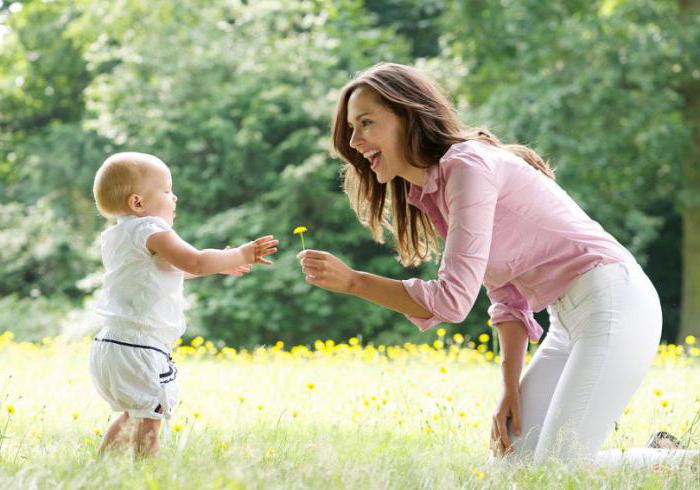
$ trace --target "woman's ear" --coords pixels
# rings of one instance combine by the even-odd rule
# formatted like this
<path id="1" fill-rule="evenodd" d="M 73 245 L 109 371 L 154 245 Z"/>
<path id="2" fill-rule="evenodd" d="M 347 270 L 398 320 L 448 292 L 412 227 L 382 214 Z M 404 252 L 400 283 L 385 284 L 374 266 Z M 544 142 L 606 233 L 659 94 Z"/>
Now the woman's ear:
<path id="1" fill-rule="evenodd" d="M 141 197 L 137 194 L 130 194 L 127 199 L 127 203 L 130 210 L 135 213 L 139 213 L 143 211 L 143 201 Z"/>

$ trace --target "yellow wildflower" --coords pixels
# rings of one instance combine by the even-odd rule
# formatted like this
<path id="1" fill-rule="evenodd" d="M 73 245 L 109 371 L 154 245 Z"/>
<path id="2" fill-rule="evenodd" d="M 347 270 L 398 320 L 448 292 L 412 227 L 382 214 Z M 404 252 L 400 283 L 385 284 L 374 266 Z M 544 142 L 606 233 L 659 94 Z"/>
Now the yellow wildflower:
<path id="1" fill-rule="evenodd" d="M 478 339 L 480 343 L 485 343 L 489 341 L 490 337 L 488 334 L 484 333 L 480 335 L 479 335 Z"/>
<path id="2" fill-rule="evenodd" d="M 300 236 L 302 245 L 302 249 L 305 250 L 305 245 L 304 240 L 303 233 L 307 231 L 307 228 L 304 226 L 297 226 L 293 231 L 294 234 L 298 234 Z"/>
<path id="3" fill-rule="evenodd" d="M 439 328 L 436 333 L 438 337 L 444 337 L 446 333 L 446 329 L 442 328 Z"/>
<path id="4" fill-rule="evenodd" d="M 13 415 L 15 412 L 16 411 L 14 406 L 12 405 L 6 405 L 6 411 L 7 411 L 9 415 Z"/>
<path id="5" fill-rule="evenodd" d="M 685 343 L 689 345 L 691 345 L 695 344 L 696 340 L 695 336 L 691 335 L 690 335 L 685 338 Z"/>
<path id="6" fill-rule="evenodd" d="M 477 468 L 472 468 L 471 472 L 473 473 L 478 480 L 483 479 L 485 475 L 484 472 L 481 471 Z"/>

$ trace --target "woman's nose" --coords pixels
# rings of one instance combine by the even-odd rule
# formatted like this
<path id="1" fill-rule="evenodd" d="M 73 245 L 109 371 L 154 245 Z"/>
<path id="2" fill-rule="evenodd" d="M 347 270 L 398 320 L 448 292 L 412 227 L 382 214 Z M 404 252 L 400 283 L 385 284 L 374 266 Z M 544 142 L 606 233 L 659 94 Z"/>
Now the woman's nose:
<path id="1" fill-rule="evenodd" d="M 351 135 L 349 144 L 351 148 L 356 149 L 358 145 L 358 141 L 360 138 L 357 131 L 355 130 L 354 129 Z"/>

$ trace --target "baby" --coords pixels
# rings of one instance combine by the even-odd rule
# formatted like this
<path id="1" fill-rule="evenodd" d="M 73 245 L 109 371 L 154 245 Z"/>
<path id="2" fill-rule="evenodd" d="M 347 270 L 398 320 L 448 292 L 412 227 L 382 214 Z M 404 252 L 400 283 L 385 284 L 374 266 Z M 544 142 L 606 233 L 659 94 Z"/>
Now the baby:
<path id="1" fill-rule="evenodd" d="M 171 174 L 167 165 L 153 155 L 130 152 L 112 155 L 98 169 L 94 183 L 94 196 L 98 210 L 104 217 L 117 219 L 117 223 L 101 234 L 102 260 L 106 271 L 100 296 L 97 301 L 96 311 L 105 318 L 103 327 L 92 343 L 90 354 L 90 375 L 97 390 L 115 411 L 124 412 L 109 426 L 99 452 L 133 443 L 135 455 L 154 455 L 158 452 L 160 421 L 170 417 L 177 395 L 177 370 L 170 356 L 171 346 L 185 331 L 183 279 L 219 273 L 240 275 L 250 271 L 251 264 L 272 264 L 265 257 L 275 252 L 278 241 L 269 235 L 235 248 L 199 250 L 180 238 L 173 228 L 177 198 L 173 192 Z M 135 435 L 133 425 L 127 422 L 135 418 Z"/>

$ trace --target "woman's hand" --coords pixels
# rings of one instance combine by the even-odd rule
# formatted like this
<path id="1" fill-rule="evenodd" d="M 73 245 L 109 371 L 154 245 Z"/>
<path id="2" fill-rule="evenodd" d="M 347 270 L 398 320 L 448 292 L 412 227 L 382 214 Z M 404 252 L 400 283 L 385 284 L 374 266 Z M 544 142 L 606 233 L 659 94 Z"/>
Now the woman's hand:
<path id="1" fill-rule="evenodd" d="M 310 250 L 304 250 L 297 255 L 308 283 L 313 285 L 333 292 L 348 293 L 351 291 L 355 272 L 339 259 L 332 254 L 324 251 Z"/>
<path id="2" fill-rule="evenodd" d="M 503 389 L 503 394 L 495 412 L 492 417 L 491 442 L 491 448 L 497 456 L 502 457 L 512 451 L 507 425 L 510 421 L 512 432 L 515 436 L 520 436 L 521 431 L 520 408 L 520 396 L 517 387 Z"/>

